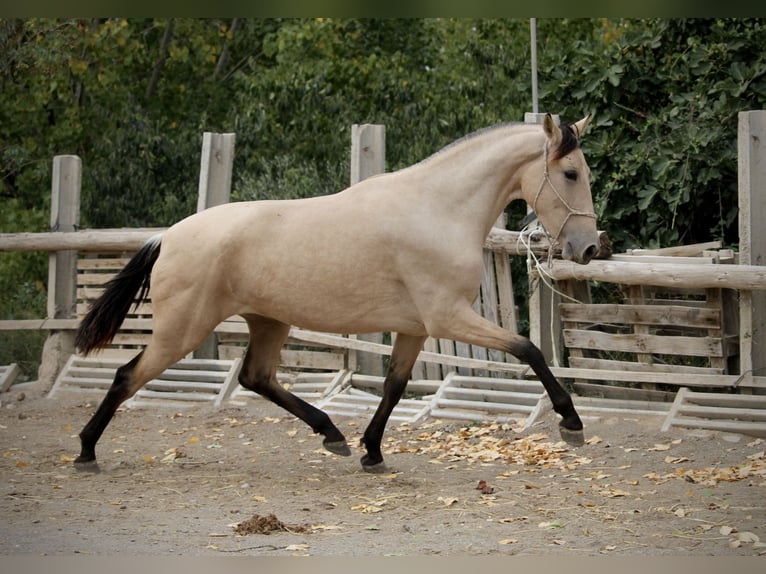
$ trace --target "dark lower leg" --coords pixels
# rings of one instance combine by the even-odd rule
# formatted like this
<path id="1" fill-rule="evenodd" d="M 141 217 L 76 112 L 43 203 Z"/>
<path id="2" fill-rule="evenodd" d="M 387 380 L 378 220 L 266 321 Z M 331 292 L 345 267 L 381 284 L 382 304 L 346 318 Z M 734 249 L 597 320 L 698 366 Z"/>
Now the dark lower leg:
<path id="1" fill-rule="evenodd" d="M 77 464 L 93 462 L 96 460 L 95 449 L 96 444 L 113 417 L 119 406 L 132 395 L 127 383 L 131 373 L 141 354 L 140 354 L 127 364 L 119 368 L 116 373 L 115 378 L 106 395 L 99 406 L 96 412 L 79 434 L 81 442 L 81 453 L 75 461 Z"/>
<path id="2" fill-rule="evenodd" d="M 268 378 L 253 382 L 241 377 L 239 383 L 263 396 L 302 420 L 310 426 L 314 432 L 324 436 L 323 444 L 328 451 L 344 456 L 349 456 L 351 452 L 344 436 L 337 428 L 326 413 L 286 390 L 275 380 Z"/>
<path id="3" fill-rule="evenodd" d="M 555 412 L 562 416 L 559 426 L 568 431 L 576 431 L 573 435 L 562 432 L 562 437 L 573 442 L 580 442 L 583 426 L 582 422 L 575 408 L 571 397 L 560 384 L 548 367 L 542 353 L 534 344 L 527 340 L 523 343 L 517 345 L 511 352 L 522 360 L 528 363 L 540 380 L 549 396 Z M 576 436 L 578 430 L 580 437 Z"/>
<path id="4" fill-rule="evenodd" d="M 367 452 L 361 460 L 364 469 L 372 472 L 383 468 L 383 458 L 380 446 L 387 421 L 401 398 L 411 375 L 413 366 L 427 337 L 408 335 L 399 333 L 395 340 L 390 363 L 384 384 L 383 396 L 379 405 L 362 438 L 362 442 Z"/>
<path id="5" fill-rule="evenodd" d="M 384 383 L 384 394 L 380 404 L 364 433 L 361 441 L 367 452 L 361 459 L 362 466 L 368 470 L 375 466 L 383 463 L 383 458 L 381 450 L 381 443 L 386 424 L 393 410 L 403 394 L 410 375 L 405 378 L 396 375 L 389 371 Z"/>

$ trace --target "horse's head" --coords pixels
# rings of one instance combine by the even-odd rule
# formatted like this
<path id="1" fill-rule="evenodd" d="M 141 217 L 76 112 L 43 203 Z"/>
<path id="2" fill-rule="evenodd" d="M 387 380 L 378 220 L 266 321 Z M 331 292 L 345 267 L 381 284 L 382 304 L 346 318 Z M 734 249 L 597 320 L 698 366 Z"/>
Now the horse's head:
<path id="1" fill-rule="evenodd" d="M 558 127 L 549 113 L 544 119 L 543 128 L 546 137 L 540 160 L 534 162 L 526 171 L 522 180 L 522 194 L 552 239 L 561 246 L 563 258 L 586 265 L 599 251 L 599 241 L 590 187 L 590 171 L 578 142 L 589 122 L 589 116 L 570 126 Z"/>

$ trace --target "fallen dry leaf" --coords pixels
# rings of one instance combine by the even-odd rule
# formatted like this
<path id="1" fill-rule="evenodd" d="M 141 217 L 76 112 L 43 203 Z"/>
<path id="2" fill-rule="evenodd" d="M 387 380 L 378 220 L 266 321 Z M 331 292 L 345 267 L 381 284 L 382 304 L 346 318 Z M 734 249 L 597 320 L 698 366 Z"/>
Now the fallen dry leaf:
<path id="1" fill-rule="evenodd" d="M 498 544 L 503 545 L 507 545 L 514 544 L 518 542 L 518 539 L 514 538 L 507 538 L 498 541 Z"/>
<path id="2" fill-rule="evenodd" d="M 381 512 L 382 510 L 381 506 L 374 504 L 360 504 L 351 507 L 351 510 L 355 510 L 364 513 L 368 514 Z"/>
<path id="3" fill-rule="evenodd" d="M 737 539 L 742 542 L 749 543 L 759 543 L 760 539 L 757 535 L 752 532 L 745 531 L 743 532 L 737 533 Z"/>
<path id="4" fill-rule="evenodd" d="M 457 503 L 459 499 L 456 497 L 442 497 L 440 496 L 436 499 L 441 502 L 446 506 L 449 507 Z"/>
<path id="5" fill-rule="evenodd" d="M 666 456 L 664 460 L 666 463 L 671 464 L 678 464 L 684 462 L 689 462 L 689 459 L 686 457 L 678 457 Z"/>

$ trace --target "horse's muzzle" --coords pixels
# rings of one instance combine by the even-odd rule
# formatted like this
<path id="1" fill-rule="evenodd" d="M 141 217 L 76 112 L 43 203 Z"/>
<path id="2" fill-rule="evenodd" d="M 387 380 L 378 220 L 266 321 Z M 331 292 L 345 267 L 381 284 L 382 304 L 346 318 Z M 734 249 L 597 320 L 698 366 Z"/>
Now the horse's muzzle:
<path id="1" fill-rule="evenodd" d="M 583 242 L 582 245 L 576 245 L 575 242 L 567 241 L 562 251 L 562 257 L 583 265 L 587 264 L 599 253 L 599 247 L 597 243 L 593 242 Z"/>

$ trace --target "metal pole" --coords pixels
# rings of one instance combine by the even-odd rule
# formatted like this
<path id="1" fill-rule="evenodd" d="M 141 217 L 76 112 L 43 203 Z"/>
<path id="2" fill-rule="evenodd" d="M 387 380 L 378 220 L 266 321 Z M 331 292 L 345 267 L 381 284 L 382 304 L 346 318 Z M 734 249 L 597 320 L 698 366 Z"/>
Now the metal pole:
<path id="1" fill-rule="evenodd" d="M 534 114 L 538 114 L 538 90 L 537 67 L 537 39 L 536 18 L 531 18 L 530 21 L 531 45 L 531 59 L 532 81 L 532 109 Z"/>

